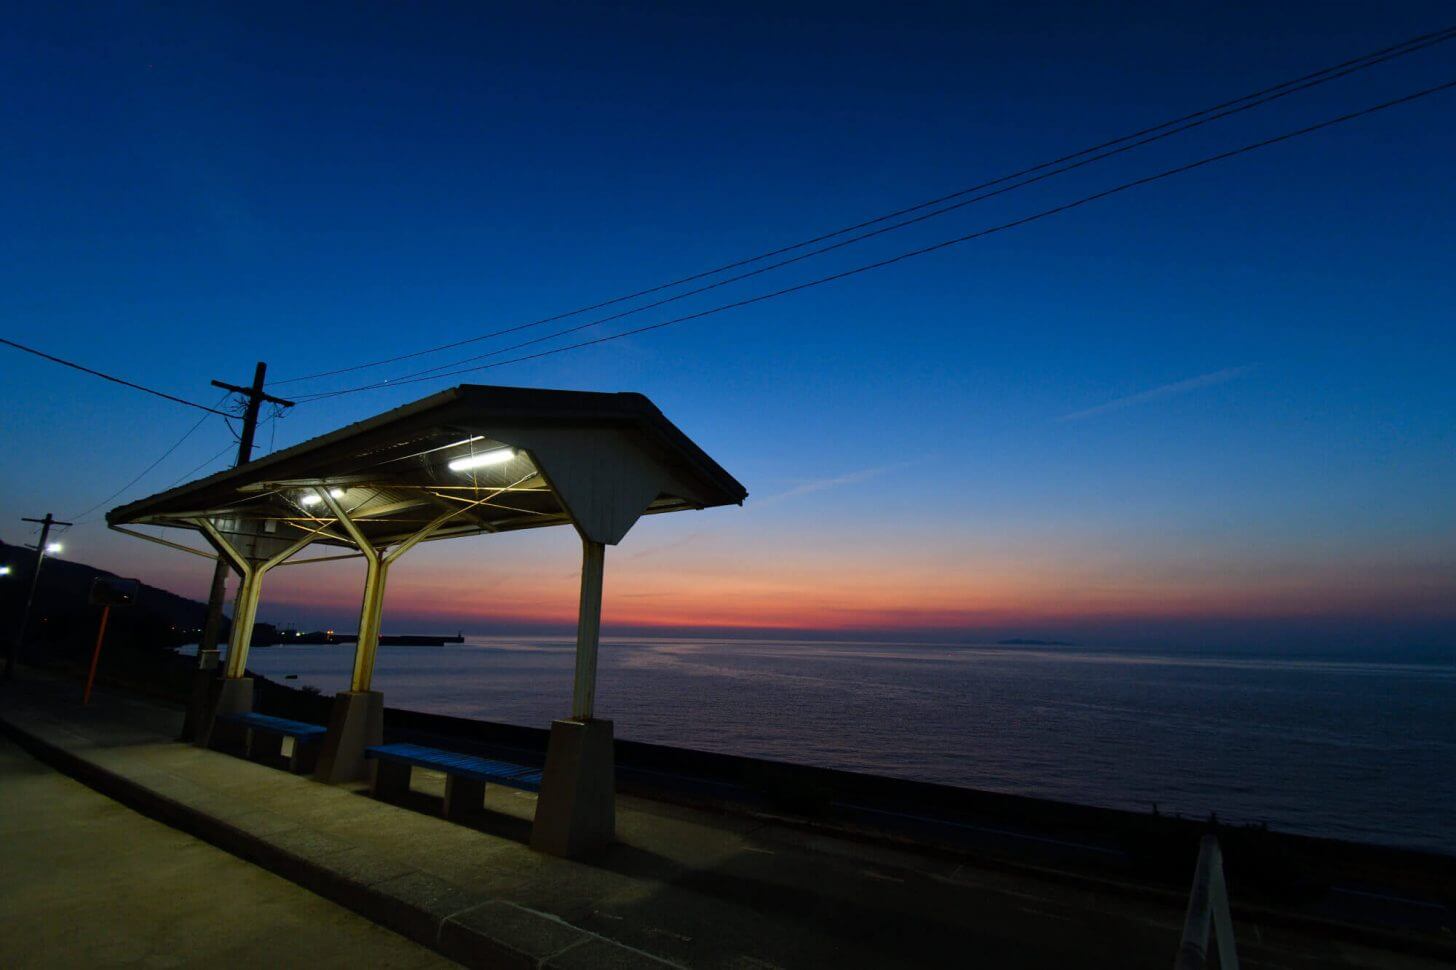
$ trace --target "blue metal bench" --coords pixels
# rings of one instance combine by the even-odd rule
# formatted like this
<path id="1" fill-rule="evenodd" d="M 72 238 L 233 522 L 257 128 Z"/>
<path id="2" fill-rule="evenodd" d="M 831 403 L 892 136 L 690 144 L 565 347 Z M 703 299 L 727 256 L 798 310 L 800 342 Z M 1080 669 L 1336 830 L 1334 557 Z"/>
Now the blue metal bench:
<path id="1" fill-rule="evenodd" d="M 443 772 L 447 776 L 443 812 L 446 818 L 459 819 L 483 808 L 486 783 L 500 784 L 532 792 L 539 791 L 542 774 L 540 769 L 476 756 L 405 743 L 396 743 L 367 747 L 365 756 L 376 761 L 372 789 L 374 796 L 397 801 L 408 791 L 411 771 L 416 766 Z"/>
<path id="2" fill-rule="evenodd" d="M 246 730 L 245 750 L 248 757 L 253 760 L 282 757 L 282 743 L 284 738 L 293 738 L 293 744 L 289 759 L 289 768 L 296 773 L 311 773 L 315 767 L 320 743 L 328 732 L 324 726 L 256 713 L 218 714 L 217 720 L 240 726 Z"/>

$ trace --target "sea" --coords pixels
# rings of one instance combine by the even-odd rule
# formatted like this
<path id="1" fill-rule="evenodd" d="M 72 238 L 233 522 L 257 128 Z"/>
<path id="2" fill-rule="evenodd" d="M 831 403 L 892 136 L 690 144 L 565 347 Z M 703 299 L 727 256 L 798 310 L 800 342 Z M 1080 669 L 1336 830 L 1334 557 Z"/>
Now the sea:
<path id="1" fill-rule="evenodd" d="M 1400 658 L 1331 651 L 1101 649 L 1047 645 L 943 644 L 692 638 L 603 638 L 599 658 L 596 715 L 614 720 L 617 737 L 1100 806 L 1267 825 L 1288 832 L 1456 854 L 1456 654 L 1410 652 Z M 541 728 L 569 713 L 575 641 L 565 638 L 467 637 L 465 643 L 434 647 L 380 647 L 374 681 L 390 706 Z M 278 646 L 251 650 L 249 666 L 263 675 L 329 693 L 347 688 L 353 646 Z"/>

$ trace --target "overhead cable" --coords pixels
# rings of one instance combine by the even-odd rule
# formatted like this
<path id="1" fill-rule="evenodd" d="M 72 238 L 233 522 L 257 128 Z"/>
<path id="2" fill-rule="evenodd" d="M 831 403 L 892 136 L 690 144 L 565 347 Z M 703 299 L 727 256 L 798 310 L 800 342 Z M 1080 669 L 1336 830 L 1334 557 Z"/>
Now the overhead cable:
<path id="1" fill-rule="evenodd" d="M 871 271 L 977 239 L 1033 223 L 1127 191 L 1421 99 L 1456 87 L 1456 79 L 1384 102 L 1145 176 L 1015 220 L 945 240 L 850 269 L 656 323 L 519 357 L 443 372 L 391 381 L 383 381 L 340 390 L 300 396 L 300 401 L 316 401 L 364 391 L 441 379 L 531 360 L 600 344 L 741 308 Z M 518 348 L 548 337 L 522 343 Z"/>
<path id="2" fill-rule="evenodd" d="M 318 379 L 408 360 L 551 323 L 704 279 L 915 213 L 1038 173 L 1046 173 L 1007 188 L 847 240 L 769 266 L 675 296 L 633 308 L 553 335 L 558 336 L 641 312 L 897 229 L 932 218 L 977 202 L 1205 124 L 1456 38 L 1456 27 L 1446 27 L 1241 96 L 994 179 L 797 242 L 638 291 L 548 317 L 405 354 L 274 382 L 278 385 Z M 405 379 L 490 356 L 485 354 L 407 375 Z M 492 352 L 502 353 L 515 347 Z"/>
<path id="3" fill-rule="evenodd" d="M 64 366 L 164 399 L 221 416 L 224 412 L 173 395 L 162 391 L 55 356 L 6 338 L 0 337 L 0 343 Z"/>

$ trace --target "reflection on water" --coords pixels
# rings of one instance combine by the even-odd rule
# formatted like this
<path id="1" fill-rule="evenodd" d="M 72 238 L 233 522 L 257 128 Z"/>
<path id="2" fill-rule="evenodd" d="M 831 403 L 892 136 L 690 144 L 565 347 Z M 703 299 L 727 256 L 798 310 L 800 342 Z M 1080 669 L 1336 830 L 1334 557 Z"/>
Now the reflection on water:
<path id="1" fill-rule="evenodd" d="M 1258 656 L 1250 651 L 1167 656 L 1155 652 L 1057 648 L 752 640 L 608 638 L 601 651 L 597 708 L 615 721 L 619 737 L 1138 810 L 1151 809 L 1243 821 L 1265 820 L 1284 830 L 1456 852 L 1456 773 L 1456 663 L 1435 655 L 1400 664 L 1387 657 Z M 381 647 L 374 681 L 391 706 L 542 727 L 569 710 L 574 642 L 569 639 L 479 638 L 444 647 Z M 350 647 L 288 646 L 253 649 L 249 667 L 276 679 L 290 674 L 329 693 L 346 687 L 353 654 Z"/>

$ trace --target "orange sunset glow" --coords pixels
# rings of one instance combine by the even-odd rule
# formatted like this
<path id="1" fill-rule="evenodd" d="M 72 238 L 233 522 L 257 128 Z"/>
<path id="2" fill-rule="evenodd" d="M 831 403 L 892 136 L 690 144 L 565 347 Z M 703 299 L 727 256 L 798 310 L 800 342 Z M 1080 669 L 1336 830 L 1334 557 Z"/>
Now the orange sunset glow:
<path id="1" fill-rule="evenodd" d="M 797 630 L 851 634 L 863 631 L 901 632 L 1071 630 L 1101 621 L 1159 621 L 1336 617 L 1357 614 L 1438 619 L 1456 612 L 1444 593 L 1446 576 L 1440 561 L 1393 563 L 1366 556 L 1322 563 L 1272 555 L 1254 564 L 1228 556 L 1180 556 L 1163 552 L 1052 548 L 1016 560 L 997 548 L 978 556 L 960 553 L 951 542 L 898 549 L 881 543 L 871 555 L 845 540 L 820 551 L 789 541 L 762 557 L 742 538 L 712 532 L 693 535 L 693 543 L 632 541 L 608 551 L 605 628 L 672 631 Z M 459 627 L 475 633 L 523 627 L 568 629 L 575 623 L 578 587 L 573 534 L 537 534 L 486 538 L 426 548 L 392 574 L 387 594 L 386 628 Z M 321 619 L 346 627 L 358 608 L 356 565 L 337 564 L 296 571 L 266 599 L 262 616 L 277 621 Z M 663 523 L 648 520 L 641 528 L 649 534 Z"/>

